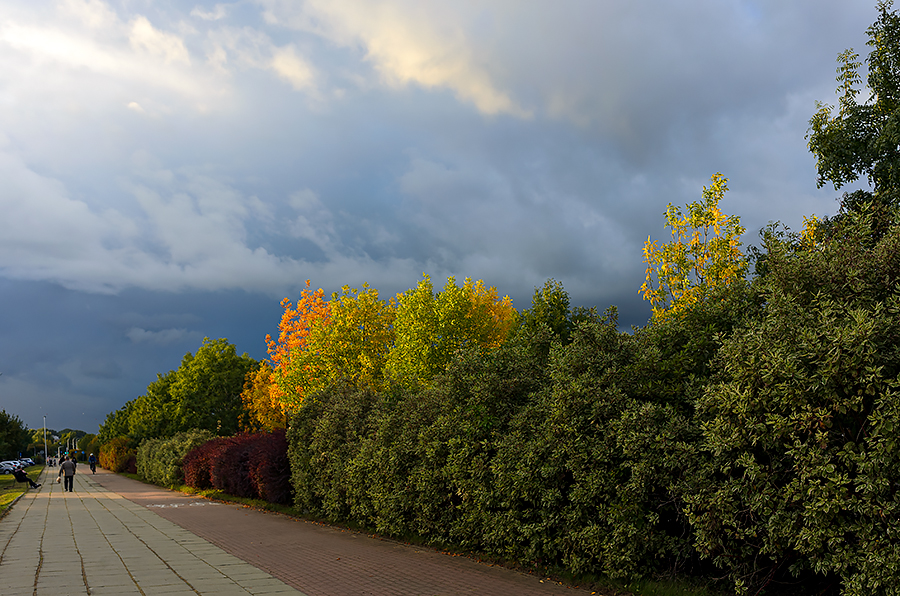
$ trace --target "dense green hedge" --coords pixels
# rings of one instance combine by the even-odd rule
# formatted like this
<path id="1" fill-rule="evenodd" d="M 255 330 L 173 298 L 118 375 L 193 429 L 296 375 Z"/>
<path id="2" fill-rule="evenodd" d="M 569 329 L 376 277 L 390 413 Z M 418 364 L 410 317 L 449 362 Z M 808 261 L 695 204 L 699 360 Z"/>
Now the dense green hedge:
<path id="1" fill-rule="evenodd" d="M 718 356 L 718 374 L 698 403 L 698 426 L 703 430 L 705 455 L 685 496 L 699 550 L 728 570 L 740 589 L 767 584 L 785 572 L 838 578 L 846 595 L 900 594 L 900 347 L 900 228 L 895 217 L 886 234 L 877 239 L 872 210 L 845 216 L 828 238 L 813 250 L 795 250 L 774 235 L 766 239 L 768 273 L 758 286 L 766 308 L 745 327 L 725 342 Z"/>
<path id="2" fill-rule="evenodd" d="M 900 218 L 863 210 L 823 225 L 816 245 L 787 234 L 768 233 L 753 284 L 726 289 L 679 318 L 656 322 L 628 334 L 618 331 L 613 311 L 603 317 L 582 313 L 560 334 L 543 321 L 524 318 L 519 333 L 493 354 L 463 353 L 427 391 L 398 390 L 379 395 L 339 385 L 308 399 L 292 421 L 288 436 L 296 505 L 332 520 L 355 522 L 389 535 L 415 534 L 435 543 L 451 543 L 523 562 L 564 567 L 570 571 L 628 578 L 681 571 L 720 575 L 711 565 L 724 569 L 736 593 L 773 593 L 779 585 L 810 594 L 900 595 Z"/>
<path id="3" fill-rule="evenodd" d="M 699 441 L 700 433 L 691 425 L 690 408 L 665 402 L 658 392 L 673 391 L 669 370 L 650 370 L 643 349 L 667 335 L 661 331 L 627 334 L 619 333 L 614 311 L 603 317 L 581 313 L 567 344 L 546 325 L 524 322 L 520 333 L 492 355 L 463 354 L 429 390 L 378 395 L 338 386 L 309 400 L 292 421 L 289 437 L 296 505 L 336 521 L 354 521 L 390 535 L 418 534 L 433 542 L 451 543 L 520 561 L 562 566 L 579 573 L 603 573 L 616 577 L 631 577 L 677 567 L 694 558 L 688 526 L 671 491 L 689 464 L 683 444 Z M 690 354 L 670 350 L 683 368 L 696 365 Z"/>
<path id="4" fill-rule="evenodd" d="M 140 445 L 136 453 L 137 473 L 148 481 L 161 486 L 174 486 L 184 483 L 184 475 L 182 467 L 182 462 L 185 455 L 194 448 L 205 443 L 214 437 L 213 433 L 207 430 L 194 430 L 178 433 L 169 438 L 155 439 L 145 439 Z"/>

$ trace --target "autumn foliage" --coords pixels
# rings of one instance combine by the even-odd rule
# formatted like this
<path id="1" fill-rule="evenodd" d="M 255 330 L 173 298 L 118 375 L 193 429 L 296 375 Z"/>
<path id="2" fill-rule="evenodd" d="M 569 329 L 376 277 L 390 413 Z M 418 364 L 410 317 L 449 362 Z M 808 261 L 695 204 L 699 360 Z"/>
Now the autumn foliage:
<path id="1" fill-rule="evenodd" d="M 279 326 L 279 335 L 277 341 L 267 334 L 266 342 L 269 355 L 274 371 L 271 379 L 270 396 L 285 408 L 302 403 L 304 392 L 303 387 L 296 384 L 298 378 L 290 373 L 301 365 L 292 361 L 306 350 L 310 333 L 317 322 L 327 322 L 330 314 L 330 305 L 324 297 L 324 289 L 312 290 L 310 280 L 306 280 L 306 288 L 301 291 L 300 296 L 295 305 L 288 297 L 282 300 L 283 313 Z"/>
<path id="2" fill-rule="evenodd" d="M 118 437 L 102 445 L 99 450 L 98 460 L 101 467 L 117 473 L 122 472 L 136 473 L 136 451 L 134 447 L 133 441 L 125 437 Z"/>
<path id="3" fill-rule="evenodd" d="M 740 237 L 745 230 L 740 224 L 740 217 L 727 215 L 718 207 L 727 190 L 727 179 L 718 173 L 711 177 L 711 186 L 703 188 L 703 201 L 688 203 L 686 213 L 670 203 L 665 214 L 666 224 L 673 236 L 670 242 L 661 244 L 648 237 L 644 247 L 645 261 L 647 265 L 646 280 L 641 289 L 644 298 L 650 301 L 654 317 L 658 319 L 683 312 L 704 299 L 710 291 L 737 282 L 743 282 L 749 264 L 741 249 Z"/>
<path id="4" fill-rule="evenodd" d="M 251 422 L 248 430 L 284 428 L 284 417 L 301 406 L 307 398 L 339 382 L 361 389 L 380 391 L 391 385 L 427 385 L 436 374 L 445 369 L 458 350 L 475 346 L 488 351 L 498 348 L 513 329 L 518 316 L 509 297 L 500 298 L 496 289 L 467 278 L 461 287 L 451 276 L 441 291 L 435 292 L 429 276 L 425 275 L 417 287 L 389 300 L 383 300 L 376 289 L 364 284 L 359 288 L 344 287 L 326 300 L 322 289 L 312 290 L 308 280 L 297 302 L 282 300 L 283 312 L 277 341 L 270 336 L 266 338 L 272 368 L 263 367 L 249 379 L 242 397 Z"/>
<path id="5" fill-rule="evenodd" d="M 273 370 L 270 364 L 264 361 L 258 369 L 247 374 L 241 398 L 246 415 L 242 430 L 246 432 L 268 431 L 287 428 L 288 408 L 278 397 L 278 393 L 272 378 Z"/>
<path id="6" fill-rule="evenodd" d="M 244 434 L 228 437 L 215 438 L 193 449 L 184 456 L 183 463 L 184 480 L 187 485 L 201 489 L 214 488 L 239 497 L 263 499 L 273 503 L 286 504 L 291 502 L 290 472 L 287 456 L 287 445 L 284 429 L 268 433 Z"/>

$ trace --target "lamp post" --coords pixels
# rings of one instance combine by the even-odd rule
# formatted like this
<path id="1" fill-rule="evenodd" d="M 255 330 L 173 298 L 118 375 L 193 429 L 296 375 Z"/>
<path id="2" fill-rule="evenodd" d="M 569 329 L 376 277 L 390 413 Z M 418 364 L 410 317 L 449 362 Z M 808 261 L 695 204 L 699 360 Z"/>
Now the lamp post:
<path id="1" fill-rule="evenodd" d="M 43 417 L 43 431 L 44 453 L 44 460 L 46 466 L 46 461 L 49 455 L 47 450 L 46 431 L 46 414 Z"/>

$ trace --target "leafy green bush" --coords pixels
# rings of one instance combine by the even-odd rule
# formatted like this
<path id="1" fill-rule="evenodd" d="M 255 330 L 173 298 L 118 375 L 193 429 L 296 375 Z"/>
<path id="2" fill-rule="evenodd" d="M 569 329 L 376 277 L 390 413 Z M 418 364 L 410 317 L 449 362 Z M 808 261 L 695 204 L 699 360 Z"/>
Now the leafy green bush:
<path id="1" fill-rule="evenodd" d="M 335 387 L 309 398 L 291 422 L 288 437 L 296 505 L 335 521 L 355 522 L 390 535 L 416 534 L 433 543 L 450 543 L 524 562 L 565 567 L 574 572 L 634 577 L 680 564 L 692 556 L 690 531 L 674 491 L 691 464 L 700 432 L 692 425 L 692 394 L 668 404 L 659 392 L 685 390 L 686 384 L 674 382 L 677 367 L 709 370 L 705 361 L 715 348 L 686 355 L 678 349 L 670 350 L 677 362 L 653 371 L 643 353 L 659 354 L 663 333 L 624 334 L 618 331 L 614 310 L 605 317 L 579 311 L 579 320 L 565 330 L 567 343 L 544 322 L 532 321 L 496 352 L 463 351 L 428 390 L 399 389 L 378 395 L 344 386 Z M 736 310 L 718 307 L 701 318 L 703 331 L 733 326 L 722 322 Z M 692 383 L 703 385 L 699 374 Z"/>
<path id="2" fill-rule="evenodd" d="M 847 214 L 820 245 L 804 247 L 771 233 L 766 237 L 767 274 L 756 281 L 766 304 L 762 315 L 724 342 L 718 363 L 719 373 L 699 404 L 699 423 L 703 427 L 705 460 L 696 470 L 685 496 L 699 551 L 729 571 L 740 594 L 789 575 L 839 577 L 845 595 L 900 594 L 900 542 L 900 444 L 897 439 L 900 420 L 900 229 L 895 220 L 888 233 L 874 243 L 870 215 Z"/>
<path id="3" fill-rule="evenodd" d="M 643 402 L 632 397 L 637 380 L 631 373 L 639 341 L 616 330 L 613 315 L 603 320 L 580 324 L 569 346 L 555 348 L 551 356 L 551 383 L 516 416 L 492 463 L 499 507 L 486 531 L 492 549 L 512 558 L 561 566 L 575 573 L 597 573 L 626 578 L 640 576 L 690 550 L 683 523 L 668 491 L 675 473 L 686 464 L 680 444 L 692 436 L 690 419 L 670 405 Z"/>
<path id="4" fill-rule="evenodd" d="M 207 442 L 215 436 L 211 431 L 200 429 L 178 433 L 169 438 L 159 439 L 145 439 L 138 448 L 136 455 L 137 473 L 148 481 L 161 486 L 173 486 L 184 483 L 184 474 L 182 465 L 184 456 L 195 447 Z"/>

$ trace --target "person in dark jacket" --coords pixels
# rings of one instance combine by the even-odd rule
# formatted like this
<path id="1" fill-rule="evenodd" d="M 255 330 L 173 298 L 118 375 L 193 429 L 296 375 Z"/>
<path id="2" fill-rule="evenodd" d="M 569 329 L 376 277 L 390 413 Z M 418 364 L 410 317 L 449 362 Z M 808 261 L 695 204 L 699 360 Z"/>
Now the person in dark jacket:
<path id="1" fill-rule="evenodd" d="M 63 462 L 60 465 L 59 475 L 64 477 L 64 491 L 73 492 L 75 469 L 76 467 L 73 456 L 67 456 Z"/>
<path id="2" fill-rule="evenodd" d="M 38 488 L 42 484 L 36 483 L 29 478 L 23 469 L 19 468 L 19 469 L 14 470 L 13 475 L 17 482 L 22 482 L 29 483 L 31 488 Z"/>

